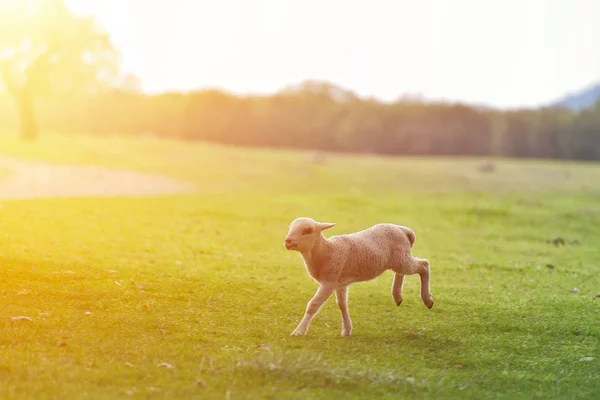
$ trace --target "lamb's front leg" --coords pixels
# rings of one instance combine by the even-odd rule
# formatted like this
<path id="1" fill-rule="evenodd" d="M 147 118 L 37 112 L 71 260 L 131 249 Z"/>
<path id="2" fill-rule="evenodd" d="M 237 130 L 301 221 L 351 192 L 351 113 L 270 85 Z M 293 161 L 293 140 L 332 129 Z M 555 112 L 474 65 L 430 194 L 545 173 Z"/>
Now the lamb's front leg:
<path id="1" fill-rule="evenodd" d="M 297 327 L 292 333 L 292 336 L 302 336 L 306 334 L 308 330 L 311 321 L 314 316 L 319 310 L 326 300 L 330 297 L 333 292 L 333 289 L 329 287 L 321 285 L 312 299 L 308 302 L 305 314 L 301 321 Z"/>
<path id="2" fill-rule="evenodd" d="M 352 329 L 352 323 L 349 314 L 348 309 L 347 298 L 348 286 L 344 286 L 346 287 L 336 289 L 336 297 L 337 303 L 340 309 L 342 318 L 342 329 L 341 336 L 350 336 Z"/>

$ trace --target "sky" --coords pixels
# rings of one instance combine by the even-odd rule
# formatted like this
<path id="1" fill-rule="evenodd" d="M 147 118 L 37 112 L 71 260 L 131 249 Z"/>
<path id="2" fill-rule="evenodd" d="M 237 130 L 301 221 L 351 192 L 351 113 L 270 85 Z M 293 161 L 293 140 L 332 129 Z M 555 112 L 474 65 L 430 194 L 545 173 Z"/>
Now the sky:
<path id="1" fill-rule="evenodd" d="M 507 108 L 545 104 L 600 81 L 600 1 L 592 0 L 233 0 L 65 0 L 75 12 L 96 15 L 123 55 L 123 68 L 138 75 L 146 92 L 185 91 L 209 88 L 221 88 L 237 94 L 271 93 L 306 80 L 323 80 L 340 85 L 362 96 L 372 96 L 384 101 L 392 101 L 406 95 L 419 95 L 426 99 L 456 101 Z"/>

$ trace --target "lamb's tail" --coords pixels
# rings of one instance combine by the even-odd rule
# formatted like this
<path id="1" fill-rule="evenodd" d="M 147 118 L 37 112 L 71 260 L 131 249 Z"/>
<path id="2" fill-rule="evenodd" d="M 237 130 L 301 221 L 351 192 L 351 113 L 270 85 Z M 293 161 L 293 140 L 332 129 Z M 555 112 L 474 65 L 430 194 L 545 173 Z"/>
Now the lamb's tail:
<path id="1" fill-rule="evenodd" d="M 409 241 L 410 245 L 411 249 L 412 248 L 416 240 L 416 236 L 414 232 L 410 229 L 406 227 L 403 227 L 402 229 L 406 235 Z"/>

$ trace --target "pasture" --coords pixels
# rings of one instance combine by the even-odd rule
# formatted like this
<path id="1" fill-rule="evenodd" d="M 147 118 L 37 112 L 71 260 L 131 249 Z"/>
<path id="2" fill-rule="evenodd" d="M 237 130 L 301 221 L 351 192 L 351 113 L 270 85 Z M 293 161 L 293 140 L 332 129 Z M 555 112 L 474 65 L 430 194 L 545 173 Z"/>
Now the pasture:
<path id="1" fill-rule="evenodd" d="M 1 155 L 74 166 L 95 165 L 162 175 L 193 184 L 196 191 L 155 196 L 14 199 L 1 200 L 0 285 L 0 397 L 4 399 L 118 399 L 122 398 L 275 399 L 521 398 L 534 399 L 591 399 L 600 396 L 600 165 L 593 164 L 497 159 L 495 172 L 480 172 L 477 159 L 328 155 L 324 164 L 313 163 L 308 153 L 288 150 L 242 149 L 202 143 L 48 134 L 35 143 L 22 143 L 5 134 L 0 139 Z M 302 215 L 338 224 L 325 235 L 349 233 L 385 221 L 412 227 L 418 237 L 412 253 L 431 262 L 431 286 L 436 305 L 429 311 L 420 301 L 418 276 L 406 277 L 403 304 L 397 308 L 390 296 L 392 273 L 350 287 L 349 310 L 355 327 L 351 337 L 340 337 L 341 320 L 334 296 L 323 306 L 305 337 L 290 337 L 317 285 L 308 276 L 298 253 L 285 251 L 282 243 L 291 220 Z M 0 185 L 12 172 L 4 164 L 0 168 Z"/>

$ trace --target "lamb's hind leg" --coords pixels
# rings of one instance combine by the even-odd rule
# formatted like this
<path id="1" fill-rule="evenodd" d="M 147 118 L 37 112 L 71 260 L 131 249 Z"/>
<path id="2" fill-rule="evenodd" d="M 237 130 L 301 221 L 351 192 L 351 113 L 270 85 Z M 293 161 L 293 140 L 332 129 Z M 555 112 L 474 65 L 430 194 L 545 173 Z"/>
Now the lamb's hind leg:
<path id="1" fill-rule="evenodd" d="M 403 300 L 402 295 L 402 291 L 404 280 L 405 275 L 396 272 L 394 278 L 391 293 L 394 300 L 397 306 L 400 306 Z"/>
<path id="2" fill-rule="evenodd" d="M 430 309 L 433 307 L 434 303 L 430 288 L 430 264 L 428 260 L 424 259 L 414 259 L 418 264 L 418 268 L 417 272 L 419 273 L 421 281 L 421 290 L 420 292 L 421 298 L 425 306 L 426 306 Z"/>

